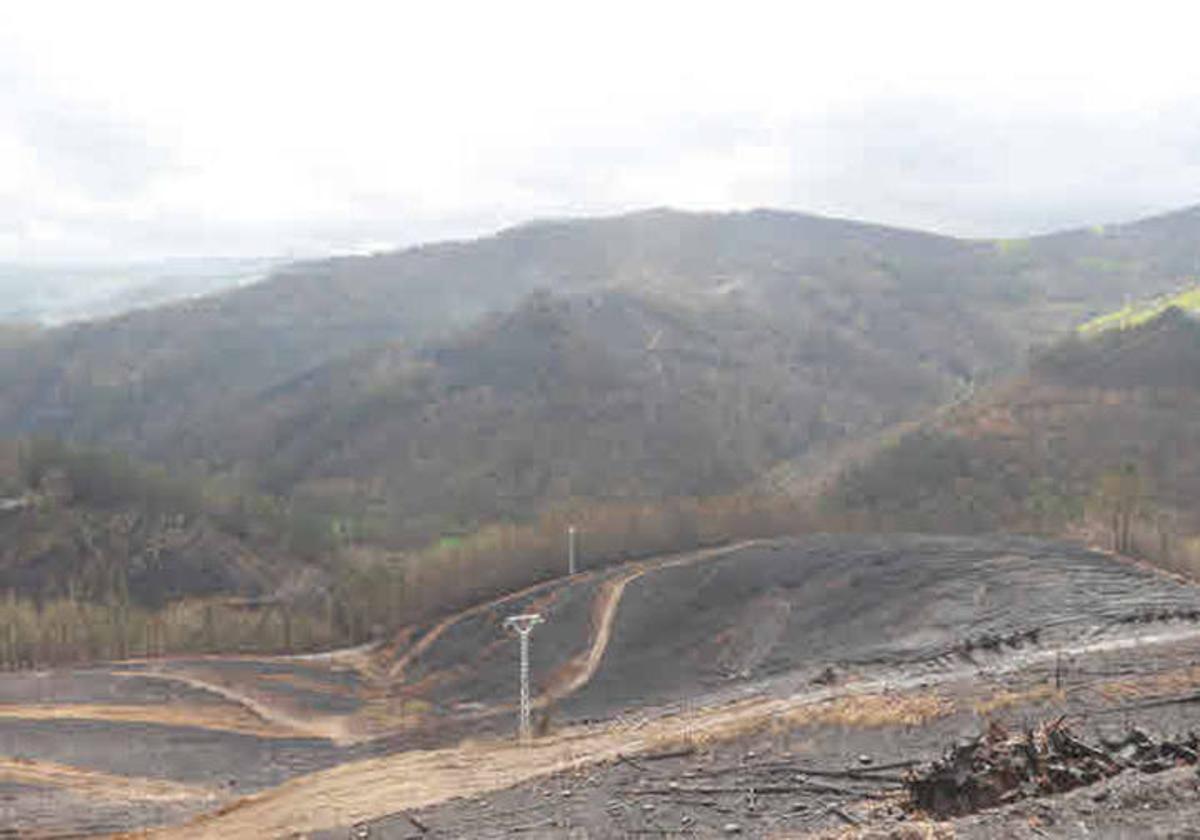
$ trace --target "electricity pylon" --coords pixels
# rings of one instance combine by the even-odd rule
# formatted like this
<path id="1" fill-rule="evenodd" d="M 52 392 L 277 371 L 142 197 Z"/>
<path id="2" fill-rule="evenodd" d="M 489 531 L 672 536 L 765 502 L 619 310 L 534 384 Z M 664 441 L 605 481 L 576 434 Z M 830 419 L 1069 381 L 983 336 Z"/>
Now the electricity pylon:
<path id="1" fill-rule="evenodd" d="M 530 636 L 535 626 L 545 621 L 539 613 L 514 615 L 505 619 L 504 627 L 519 634 L 520 662 L 519 671 L 520 689 L 519 736 L 522 743 L 531 741 L 531 709 L 529 667 Z"/>

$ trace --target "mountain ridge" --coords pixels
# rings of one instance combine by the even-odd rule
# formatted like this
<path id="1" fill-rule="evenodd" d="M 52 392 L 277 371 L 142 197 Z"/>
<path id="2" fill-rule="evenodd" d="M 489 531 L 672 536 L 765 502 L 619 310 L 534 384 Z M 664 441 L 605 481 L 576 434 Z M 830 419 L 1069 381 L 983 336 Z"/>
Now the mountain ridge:
<path id="1" fill-rule="evenodd" d="M 103 321 L 44 331 L 0 349 L 0 435 L 46 434 L 127 451 L 139 457 L 247 478 L 286 494 L 315 479 L 394 488 L 415 474 L 423 485 L 471 486 L 468 503 L 440 526 L 431 520 L 413 533 L 478 523 L 488 516 L 526 516 L 570 487 L 545 478 L 577 471 L 613 475 L 607 485 L 589 484 L 588 494 L 720 493 L 810 449 L 918 417 L 968 388 L 1020 369 L 1026 347 L 1068 335 L 1080 321 L 1133 293 L 1154 293 L 1176 281 L 1175 268 L 1200 259 L 1200 239 L 1174 235 L 1199 220 L 1195 208 L 1131 225 L 1020 240 L 970 240 L 787 211 L 692 213 L 661 209 L 598 219 L 533 222 L 478 239 L 438 243 L 380 254 L 290 264 L 261 283 L 226 293 Z M 659 435 L 645 405 L 676 411 L 678 429 L 702 429 L 682 447 L 667 445 L 631 472 L 682 474 L 676 464 L 726 458 L 735 468 L 714 470 L 711 481 L 630 482 L 608 471 L 608 455 L 593 454 L 582 467 L 566 464 L 598 428 L 573 418 L 611 414 L 619 404 L 626 418 L 608 430 L 642 446 Z M 470 451 L 474 440 L 525 441 L 534 415 L 549 447 L 532 447 L 532 484 L 527 505 L 483 504 L 488 468 L 474 474 L 455 456 L 428 473 L 419 468 L 419 453 Z M 457 417 L 465 438 L 413 436 L 400 427 L 408 412 Z M 573 341 L 555 342 L 534 315 L 539 300 L 564 306 L 560 326 Z M 570 365 L 610 368 L 593 395 L 570 387 Z M 411 457 L 380 453 L 378 440 L 410 440 Z M 657 346 L 656 331 L 679 340 L 686 357 Z M 402 493 L 386 503 L 396 514 L 422 520 L 430 511 L 397 509 Z M 569 413 L 554 408 L 566 392 L 574 402 Z M 538 387 L 537 369 L 556 387 Z"/>

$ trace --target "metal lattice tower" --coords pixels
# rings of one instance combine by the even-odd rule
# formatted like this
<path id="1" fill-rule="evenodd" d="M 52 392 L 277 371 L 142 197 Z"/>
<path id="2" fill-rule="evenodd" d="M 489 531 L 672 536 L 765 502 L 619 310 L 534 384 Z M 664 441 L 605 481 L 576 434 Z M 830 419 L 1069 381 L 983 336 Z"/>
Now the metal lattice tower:
<path id="1" fill-rule="evenodd" d="M 531 712 L 529 656 L 530 644 L 530 636 L 535 626 L 545 621 L 539 613 L 510 616 L 504 620 L 504 626 L 518 634 L 520 650 L 520 701 L 519 736 L 522 743 L 531 740 Z"/>

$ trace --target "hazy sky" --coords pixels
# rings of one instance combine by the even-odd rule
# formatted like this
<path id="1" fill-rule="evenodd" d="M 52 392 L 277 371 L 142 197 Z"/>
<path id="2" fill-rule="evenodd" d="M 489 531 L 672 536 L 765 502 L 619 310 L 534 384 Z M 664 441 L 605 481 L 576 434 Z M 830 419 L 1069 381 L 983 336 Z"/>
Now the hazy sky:
<path id="1" fill-rule="evenodd" d="M 1073 2 L 696 2 L 347 2 L 12 2 L 0 5 L 0 259 L 342 252 L 484 233 L 532 217 L 605 213 L 657 206 L 716 209 L 768 206 L 847 216 L 968 235 L 1010 235 L 1129 218 L 1200 201 L 1200 53 L 1193 4 Z"/>

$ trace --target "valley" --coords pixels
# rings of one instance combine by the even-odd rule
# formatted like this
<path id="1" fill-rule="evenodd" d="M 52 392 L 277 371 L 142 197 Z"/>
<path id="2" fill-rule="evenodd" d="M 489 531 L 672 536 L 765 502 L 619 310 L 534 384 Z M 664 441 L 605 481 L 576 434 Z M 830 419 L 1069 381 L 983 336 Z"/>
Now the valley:
<path id="1" fill-rule="evenodd" d="M 1195 450 L 1200 336 L 1193 315 L 1171 305 L 1200 215 L 1189 210 L 1129 225 L 1002 242 L 963 240 L 799 214 L 649 212 L 608 219 L 534 223 L 479 240 L 282 266 L 263 283 L 112 318 L 18 334 L 0 347 L 0 589 L 0 824 L 16 836 L 335 837 L 900 836 L 1041 836 L 1072 799 L 1027 799 L 981 815 L 926 814 L 905 804 L 906 779 L 954 743 L 1003 726 L 1022 732 L 1061 718 L 1092 739 L 1137 726 L 1171 737 L 1194 725 L 1200 645 Z M 532 611 L 546 619 L 532 637 L 533 742 L 515 743 L 517 647 L 503 619 Z M 1129 772 L 1103 782 L 1120 790 L 1154 804 L 1152 783 Z M 577 574 L 564 571 L 567 528 L 577 533 Z"/>
<path id="2" fill-rule="evenodd" d="M 967 3 L 277 3 L 27 2 L 4 4 L 0 59 L 0 840 L 1175 840 L 1200 835 L 1200 130 L 1194 84 L 1199 66 L 1187 4 Z"/>

